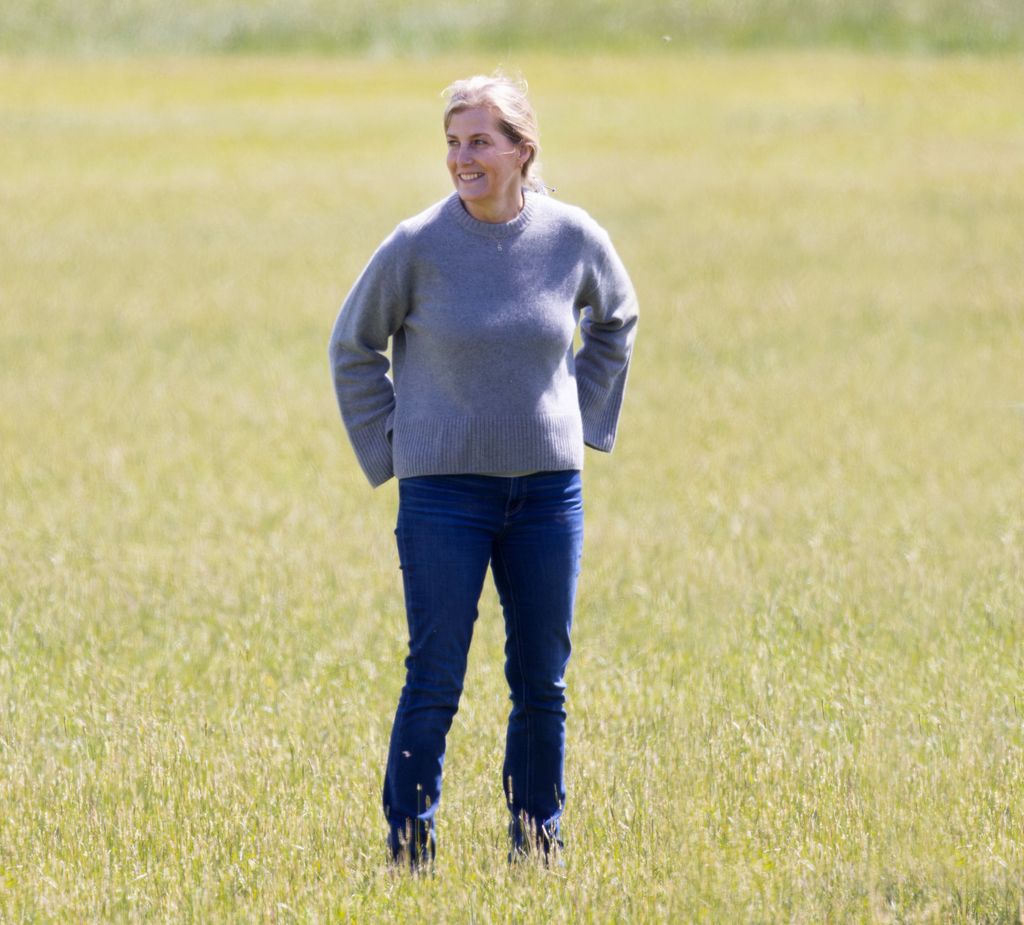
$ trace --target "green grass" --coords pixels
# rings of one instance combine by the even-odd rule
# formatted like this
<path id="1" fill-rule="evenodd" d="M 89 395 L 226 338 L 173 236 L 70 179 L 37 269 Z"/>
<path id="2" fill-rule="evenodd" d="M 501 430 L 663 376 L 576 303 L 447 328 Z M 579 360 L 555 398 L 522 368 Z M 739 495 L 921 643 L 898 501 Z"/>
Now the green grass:
<path id="1" fill-rule="evenodd" d="M 465 50 L 505 53 L 532 50 L 602 50 L 611 46 L 651 52 L 667 40 L 685 47 L 743 47 L 831 45 L 852 48 L 943 52 L 947 51 L 1024 51 L 1024 6 L 1017 0 L 783 0 L 517 0 L 443 0 L 177 0 L 173 5 L 159 0 L 17 0 L 0 7 L 0 52 L 97 54 L 259 52 L 371 53 L 379 55 Z"/>
<path id="2" fill-rule="evenodd" d="M 566 872 L 506 869 L 499 774 L 505 702 L 500 614 L 488 589 L 449 753 L 436 878 L 413 882 L 386 872 L 378 788 L 406 639 L 393 537 L 394 485 L 371 492 L 346 445 L 327 375 L 326 342 L 337 306 L 374 246 L 400 219 L 447 193 L 437 93 L 451 78 L 495 65 L 490 57 L 451 57 L 412 63 L 250 59 L 0 63 L 0 921 L 377 921 L 1017 922 L 1024 893 L 1024 463 L 1024 67 L 1016 60 L 922 59 L 807 53 L 520 59 L 541 115 L 547 182 L 610 229 L 641 293 L 642 324 L 617 451 L 587 461 L 588 534 L 570 683 Z"/>

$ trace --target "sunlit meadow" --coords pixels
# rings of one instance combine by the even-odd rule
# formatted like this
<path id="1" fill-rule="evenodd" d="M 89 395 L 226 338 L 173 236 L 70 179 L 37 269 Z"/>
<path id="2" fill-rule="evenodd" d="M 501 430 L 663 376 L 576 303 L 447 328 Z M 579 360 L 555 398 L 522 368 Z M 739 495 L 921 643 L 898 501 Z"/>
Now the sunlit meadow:
<path id="1" fill-rule="evenodd" d="M 371 491 L 347 446 L 331 393 L 325 345 L 340 300 L 375 246 L 397 221 L 447 194 L 438 92 L 452 78 L 500 64 L 494 55 L 452 55 L 415 62 L 292 59 L 9 60 L 0 67 L 0 921 L 842 922 L 1018 922 L 1024 887 L 1024 64 L 1018 58 L 922 58 L 830 53 L 681 53 L 666 45 L 647 55 L 517 58 L 540 112 L 547 183 L 607 226 L 638 286 L 643 314 L 616 453 L 586 461 L 587 543 L 570 674 L 565 869 L 507 868 L 499 769 L 506 713 L 500 613 L 486 588 L 464 700 L 450 737 L 436 876 L 416 881 L 387 871 L 378 787 L 406 641 L 393 529 L 395 484 Z"/>

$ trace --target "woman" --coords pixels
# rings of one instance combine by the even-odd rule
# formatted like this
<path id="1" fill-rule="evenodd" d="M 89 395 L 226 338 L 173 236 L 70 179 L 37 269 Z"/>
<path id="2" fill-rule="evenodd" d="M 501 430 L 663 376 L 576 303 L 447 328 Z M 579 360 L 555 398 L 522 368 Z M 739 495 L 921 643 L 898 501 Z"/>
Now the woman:
<path id="1" fill-rule="evenodd" d="M 512 857 L 537 849 L 545 858 L 559 846 L 559 821 L 564 804 L 565 676 L 583 532 L 580 472 L 585 444 L 609 452 L 613 445 L 637 317 L 634 289 L 605 232 L 583 211 L 548 198 L 536 171 L 539 141 L 535 117 L 522 87 L 506 78 L 476 76 L 449 86 L 444 125 L 454 194 L 398 226 L 376 251 L 341 308 L 329 345 L 337 399 L 355 455 L 372 485 L 399 478 L 397 540 L 410 636 L 406 678 L 392 730 L 383 794 L 391 855 L 417 867 L 433 858 L 446 736 L 458 707 L 477 607 L 488 566 L 492 571 L 506 624 L 505 671 L 512 695 L 502 779 L 511 817 Z M 574 356 L 573 337 L 579 321 L 583 346 Z M 394 368 L 392 381 L 385 353 L 390 340 Z"/>

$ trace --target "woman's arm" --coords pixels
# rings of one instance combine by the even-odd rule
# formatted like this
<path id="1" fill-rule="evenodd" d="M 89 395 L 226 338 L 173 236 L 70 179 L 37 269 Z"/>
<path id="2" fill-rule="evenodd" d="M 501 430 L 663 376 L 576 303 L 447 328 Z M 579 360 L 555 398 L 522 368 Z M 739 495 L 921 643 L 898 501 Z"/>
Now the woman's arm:
<path id="1" fill-rule="evenodd" d="M 632 283 L 608 236 L 601 230 L 597 244 L 599 248 L 582 311 L 581 329 L 582 345 L 575 357 L 576 380 L 583 423 L 584 440 L 587 445 L 604 452 L 610 452 L 614 444 L 638 317 L 638 302 Z"/>
<path id="2" fill-rule="evenodd" d="M 370 260 L 343 304 L 333 329 L 329 349 L 335 391 L 343 422 L 360 465 L 371 484 L 376 487 L 389 479 L 393 474 L 389 426 L 395 403 L 395 391 L 388 373 L 390 365 L 385 353 L 389 340 L 400 327 L 407 312 L 406 301 L 399 280 L 398 239 L 397 232 L 385 241 Z"/>

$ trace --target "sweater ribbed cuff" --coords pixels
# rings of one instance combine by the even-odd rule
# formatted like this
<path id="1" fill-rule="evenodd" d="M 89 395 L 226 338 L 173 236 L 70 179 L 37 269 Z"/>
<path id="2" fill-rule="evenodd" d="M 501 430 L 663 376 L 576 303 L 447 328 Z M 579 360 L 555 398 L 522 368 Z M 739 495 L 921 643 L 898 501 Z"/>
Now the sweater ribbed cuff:
<path id="1" fill-rule="evenodd" d="M 350 439 L 362 470 L 373 487 L 377 487 L 390 479 L 393 475 L 393 457 L 391 444 L 385 433 L 383 419 L 371 425 L 349 433 Z"/>
<path id="2" fill-rule="evenodd" d="M 611 452 L 614 445 L 621 406 L 622 393 L 620 388 L 609 392 L 583 379 L 577 378 L 577 387 L 583 427 L 583 435 L 586 445 L 603 452 Z"/>

